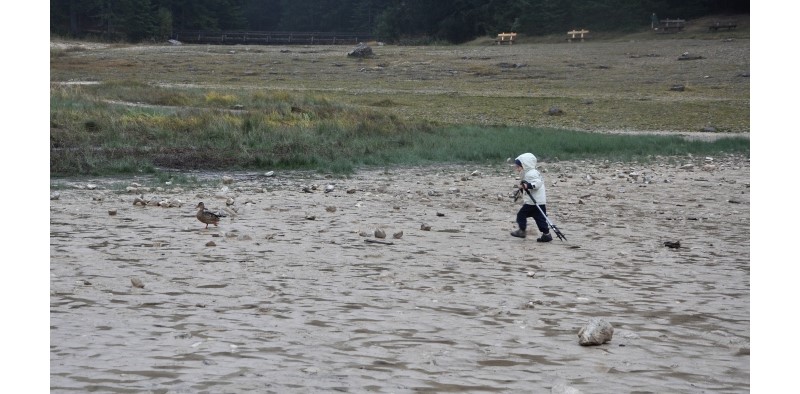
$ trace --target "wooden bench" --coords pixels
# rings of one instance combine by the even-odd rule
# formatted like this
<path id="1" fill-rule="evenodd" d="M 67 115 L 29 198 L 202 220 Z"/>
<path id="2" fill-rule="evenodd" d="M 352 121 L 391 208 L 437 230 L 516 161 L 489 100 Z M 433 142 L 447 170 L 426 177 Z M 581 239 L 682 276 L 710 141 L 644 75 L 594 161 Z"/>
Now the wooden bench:
<path id="1" fill-rule="evenodd" d="M 512 45 L 515 38 L 516 38 L 517 34 L 518 33 L 507 33 L 503 32 L 505 33 L 499 33 L 496 38 L 495 41 L 498 45 L 501 45 L 505 43 Z"/>
<path id="2" fill-rule="evenodd" d="M 577 38 L 579 38 L 582 43 L 586 37 L 587 39 L 589 31 L 584 29 L 580 29 L 582 30 L 576 30 L 568 31 L 567 34 L 567 38 L 568 42 L 573 42 L 571 41 Z"/>
<path id="3" fill-rule="evenodd" d="M 714 20 L 708 27 L 709 31 L 717 31 L 720 29 L 724 29 L 731 30 L 737 28 L 737 22 L 733 20 Z"/>
<path id="4" fill-rule="evenodd" d="M 682 19 L 663 19 L 659 21 L 659 26 L 654 30 L 658 33 L 676 33 L 683 30 L 685 26 L 686 21 Z"/>

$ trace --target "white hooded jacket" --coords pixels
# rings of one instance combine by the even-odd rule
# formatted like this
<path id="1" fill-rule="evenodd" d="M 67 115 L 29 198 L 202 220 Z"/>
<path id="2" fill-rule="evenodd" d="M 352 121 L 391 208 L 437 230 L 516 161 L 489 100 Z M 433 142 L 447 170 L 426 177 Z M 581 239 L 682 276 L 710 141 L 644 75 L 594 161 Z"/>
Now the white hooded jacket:
<path id="1" fill-rule="evenodd" d="M 529 153 L 520 154 L 516 159 L 522 164 L 521 180 L 524 180 L 530 183 L 533 187 L 531 193 L 536 201 L 536 204 L 541 205 L 546 204 L 546 194 L 544 181 L 540 173 L 536 168 L 537 160 L 533 154 Z M 533 202 L 528 194 L 523 190 L 524 202 L 526 204 L 533 205 Z"/>

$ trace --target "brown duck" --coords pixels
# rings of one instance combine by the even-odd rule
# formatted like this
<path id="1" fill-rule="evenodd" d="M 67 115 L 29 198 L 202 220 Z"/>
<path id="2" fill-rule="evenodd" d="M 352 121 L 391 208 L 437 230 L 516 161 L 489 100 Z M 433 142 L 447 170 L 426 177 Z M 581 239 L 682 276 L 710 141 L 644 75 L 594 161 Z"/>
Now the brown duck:
<path id="1" fill-rule="evenodd" d="M 206 224 L 206 229 L 208 226 L 210 224 L 217 226 L 221 217 L 225 217 L 226 215 L 220 212 L 213 212 L 205 208 L 203 201 L 198 203 L 197 207 L 197 211 L 196 216 L 199 221 Z"/>

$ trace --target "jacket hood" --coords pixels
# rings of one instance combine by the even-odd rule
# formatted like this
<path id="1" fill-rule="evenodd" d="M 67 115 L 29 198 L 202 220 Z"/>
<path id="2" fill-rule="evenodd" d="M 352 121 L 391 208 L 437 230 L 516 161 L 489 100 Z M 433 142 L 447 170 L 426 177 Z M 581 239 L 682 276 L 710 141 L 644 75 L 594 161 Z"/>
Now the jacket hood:
<path id="1" fill-rule="evenodd" d="M 518 156 L 516 160 L 520 162 L 522 166 L 524 171 L 527 171 L 536 168 L 537 160 L 535 156 L 531 153 L 525 153 Z"/>

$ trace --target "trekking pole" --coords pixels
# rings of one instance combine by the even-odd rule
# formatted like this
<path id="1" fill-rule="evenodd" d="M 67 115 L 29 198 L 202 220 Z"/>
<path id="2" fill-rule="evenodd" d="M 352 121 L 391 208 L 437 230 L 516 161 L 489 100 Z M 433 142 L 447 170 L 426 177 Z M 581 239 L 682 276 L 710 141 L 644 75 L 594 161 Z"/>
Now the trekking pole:
<path id="1" fill-rule="evenodd" d="M 551 228 L 555 233 L 560 240 L 564 241 L 568 240 L 561 232 L 550 220 L 548 216 L 544 212 L 541 208 L 533 197 L 531 192 L 529 189 L 525 189 L 526 192 L 533 202 L 533 203 L 544 217 L 545 217 L 546 221 Z"/>

